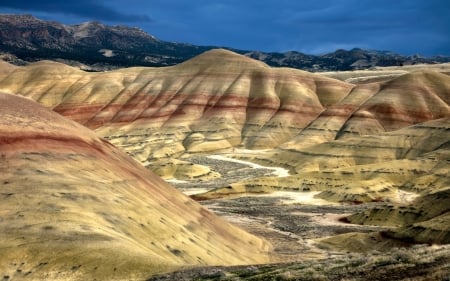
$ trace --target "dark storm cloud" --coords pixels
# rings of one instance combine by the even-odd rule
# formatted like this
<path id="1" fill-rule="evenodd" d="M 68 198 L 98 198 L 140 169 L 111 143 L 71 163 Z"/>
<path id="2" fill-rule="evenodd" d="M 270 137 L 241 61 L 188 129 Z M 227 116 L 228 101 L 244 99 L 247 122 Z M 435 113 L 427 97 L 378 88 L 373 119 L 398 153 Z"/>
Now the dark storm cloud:
<path id="1" fill-rule="evenodd" d="M 59 1 L 8 1 L 0 0 L 0 13 L 3 7 L 13 8 L 32 13 L 36 11 L 46 12 L 45 18 L 65 22 L 74 22 L 80 18 L 95 19 L 115 23 L 139 22 L 139 26 L 151 34 L 163 40 L 191 43 L 193 44 L 223 46 L 247 50 L 278 51 L 298 50 L 307 53 L 320 53 L 331 52 L 339 48 L 350 49 L 356 47 L 369 49 L 388 50 L 408 55 L 418 53 L 429 55 L 443 54 L 450 55 L 450 18 L 448 14 L 450 4 L 448 0 L 299 0 L 197 0 L 193 1 L 179 0 L 104 0 L 92 1 L 82 0 L 74 2 L 66 0 L 62 5 Z M 149 19 L 141 14 L 150 14 L 152 21 L 138 22 Z M 75 15 L 79 18 L 61 17 L 63 13 L 67 15 Z"/>
<path id="2" fill-rule="evenodd" d="M 61 1 L 57 0 L 40 0 L 36 1 L 24 0 L 0 0 L 0 7 L 29 12 L 43 12 L 70 15 L 93 20 L 113 21 L 130 22 L 142 22 L 151 21 L 148 16 L 140 14 L 132 14 L 124 13 L 119 10 L 108 7 L 107 0 L 106 2 L 91 0 L 79 0 L 73 1 L 65 0 Z"/>
<path id="3" fill-rule="evenodd" d="M 421 53 L 428 55 L 450 53 L 449 30 L 449 0 L 369 0 L 304 0 L 300 1 L 284 0 L 244 0 L 198 0 L 187 5 L 185 0 L 153 0 L 152 10 L 160 12 L 154 14 L 155 24 L 153 25 L 156 35 L 163 38 L 178 37 L 181 41 L 207 45 L 231 46 L 236 48 L 269 51 L 280 51 L 295 50 L 311 53 L 331 52 L 338 48 L 347 48 L 360 47 L 370 49 L 389 50 L 405 54 Z M 145 5 L 142 0 L 139 5 Z"/>
<path id="4" fill-rule="evenodd" d="M 280 48 L 301 50 L 305 52 L 322 53 L 338 48 L 364 47 L 363 48 L 391 50 L 408 54 L 420 52 L 428 54 L 449 52 L 449 17 L 439 13 L 446 10 L 443 6 L 449 6 L 442 1 L 389 1 L 338 0 L 334 1 L 322 1 L 320 6 L 312 7 L 310 1 L 298 1 L 292 4 L 286 9 L 280 8 L 278 13 L 273 11 L 275 26 L 286 35 L 284 41 L 278 41 Z M 441 3 L 439 11 L 432 4 Z"/>

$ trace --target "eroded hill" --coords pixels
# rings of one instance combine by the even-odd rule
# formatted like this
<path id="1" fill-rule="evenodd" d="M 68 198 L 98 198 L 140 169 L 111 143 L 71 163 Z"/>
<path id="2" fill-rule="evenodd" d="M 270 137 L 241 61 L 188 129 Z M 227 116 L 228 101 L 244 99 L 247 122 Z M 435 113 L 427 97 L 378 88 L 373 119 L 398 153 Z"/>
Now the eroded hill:
<path id="1" fill-rule="evenodd" d="M 285 177 L 258 177 L 242 179 L 197 197 L 202 199 L 255 192 L 270 192 L 274 190 L 319 191 L 318 197 L 335 202 L 357 203 L 372 202 L 391 202 L 392 206 L 348 217 L 349 221 L 365 224 L 386 225 L 395 228 L 385 235 L 411 241 L 448 243 L 448 202 L 446 195 L 449 183 L 448 162 L 450 78 L 447 74 L 436 71 L 417 69 L 409 70 L 403 75 L 396 75 L 373 80 L 378 82 L 354 84 L 294 69 L 272 68 L 258 61 L 223 50 L 212 50 L 180 65 L 162 68 L 131 68 L 102 73 L 88 73 L 55 62 L 42 62 L 3 71 L 0 90 L 29 97 L 63 115 L 91 128 L 166 179 L 191 180 L 195 183 L 224 176 L 222 169 L 191 161 L 193 156 L 224 153 L 228 156 L 273 167 L 282 167 L 289 170 L 290 175 Z M 383 222 L 377 221 L 378 214 L 388 214 Z M 431 203 L 436 197 L 445 198 L 435 205 Z M 432 205 L 436 209 L 432 212 L 427 211 Z"/>
<path id="2" fill-rule="evenodd" d="M 297 70 L 284 68 L 271 68 L 260 62 L 223 50 L 214 50 L 203 54 L 189 61 L 176 66 L 163 68 L 130 68 L 104 73 L 88 73 L 55 62 L 40 62 L 24 67 L 9 69 L 10 73 L 0 83 L 0 89 L 6 92 L 23 95 L 38 101 L 45 106 L 94 130 L 144 163 L 148 161 L 154 163 L 158 159 L 178 158 L 187 153 L 215 151 L 235 147 L 250 149 L 263 149 L 276 148 L 297 150 L 313 145 L 356 136 L 373 135 L 393 131 L 416 124 L 449 116 L 448 95 L 450 88 L 447 75 L 436 72 L 414 72 L 385 82 L 356 85 Z"/>
<path id="3" fill-rule="evenodd" d="M 6 94 L 0 94 L 0 201 L 2 207 L 0 211 L 0 271 L 4 279 L 15 279 L 40 280 L 44 279 L 65 280 L 95 279 L 100 280 L 141 280 L 157 272 L 164 272 L 187 266 L 235 264 L 250 264 L 267 262 L 269 245 L 263 240 L 251 235 L 216 216 L 172 187 L 124 153 L 86 128 L 25 98 Z"/>

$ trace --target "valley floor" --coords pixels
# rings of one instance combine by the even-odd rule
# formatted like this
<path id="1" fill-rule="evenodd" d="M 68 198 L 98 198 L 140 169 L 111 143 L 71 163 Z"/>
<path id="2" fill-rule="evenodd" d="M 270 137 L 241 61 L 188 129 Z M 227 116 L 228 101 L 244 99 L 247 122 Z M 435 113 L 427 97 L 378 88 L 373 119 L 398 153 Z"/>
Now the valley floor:
<path id="1" fill-rule="evenodd" d="M 204 206 L 233 223 L 252 233 L 268 240 L 274 246 L 271 255 L 273 264 L 245 267 L 221 267 L 197 268 L 154 277 L 150 280 L 303 280 L 450 280 L 450 246 L 408 245 L 403 242 L 385 238 L 379 233 L 385 229 L 381 227 L 359 225 L 346 223 L 344 217 L 350 214 L 386 204 L 382 202 L 367 203 L 358 205 L 333 203 L 313 197 L 317 192 L 280 192 L 258 195 L 247 194 L 232 198 L 200 201 Z M 275 170 L 262 167 L 256 167 L 242 161 L 231 161 L 223 157 L 211 157 L 195 156 L 189 160 L 221 170 L 227 176 L 204 182 L 199 180 L 171 182 L 188 195 L 206 191 L 216 187 L 222 187 L 236 180 L 278 172 Z M 352 238 L 351 247 L 347 244 Z M 386 276 L 397 276 L 394 279 Z M 427 252 L 427 256 L 420 256 Z"/>
<path id="2" fill-rule="evenodd" d="M 339 257 L 326 258 L 307 261 L 269 264 L 264 265 L 229 267 L 208 267 L 188 269 L 152 277 L 148 281 L 176 280 L 180 281 L 189 280 L 301 280 L 322 281 L 326 280 L 371 281 L 391 280 L 416 281 L 446 281 L 450 279 L 450 246 L 435 247 L 423 246 L 416 246 L 409 249 L 395 249 L 386 253 L 356 254 L 344 254 Z"/>

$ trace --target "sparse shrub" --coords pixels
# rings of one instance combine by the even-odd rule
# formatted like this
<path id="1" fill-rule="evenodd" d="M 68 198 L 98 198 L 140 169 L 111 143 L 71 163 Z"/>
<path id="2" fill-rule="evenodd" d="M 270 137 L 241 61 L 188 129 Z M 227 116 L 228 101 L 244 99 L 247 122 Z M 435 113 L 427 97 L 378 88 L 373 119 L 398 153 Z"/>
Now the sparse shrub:
<path id="1" fill-rule="evenodd" d="M 398 249 L 394 251 L 392 255 L 392 258 L 399 262 L 404 263 L 414 263 L 413 258 L 410 252 L 404 249 Z"/>

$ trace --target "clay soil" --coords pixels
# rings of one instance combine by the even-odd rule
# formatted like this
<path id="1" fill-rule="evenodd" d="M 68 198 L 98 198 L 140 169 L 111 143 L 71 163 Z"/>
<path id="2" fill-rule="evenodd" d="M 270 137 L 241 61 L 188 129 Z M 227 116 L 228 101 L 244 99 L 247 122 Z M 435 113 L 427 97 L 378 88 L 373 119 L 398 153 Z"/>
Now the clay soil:
<path id="1" fill-rule="evenodd" d="M 450 246 L 413 245 L 400 241 L 387 241 L 381 234 L 385 229 L 381 227 L 356 225 L 347 223 L 345 217 L 350 214 L 363 211 L 387 203 L 377 202 L 357 205 L 349 204 L 327 203 L 314 199 L 314 194 L 287 192 L 277 192 L 267 195 L 244 194 L 240 197 L 200 201 L 202 204 L 220 216 L 254 234 L 263 237 L 273 245 L 271 254 L 272 264 L 241 267 L 212 267 L 188 269 L 174 273 L 152 277 L 148 280 L 344 280 L 450 280 Z M 197 181 L 189 181 L 177 184 L 187 193 L 195 193 L 195 189 L 206 190 L 216 187 L 221 187 L 238 180 L 269 174 L 274 171 L 266 169 L 252 169 L 242 163 L 235 163 L 199 156 L 190 159 L 200 164 L 209 166 L 213 169 L 221 171 L 224 176 L 214 181 L 205 182 Z M 354 233 L 373 239 L 373 246 L 357 251 L 325 247 L 320 241 L 329 237 L 338 237 Z"/>

